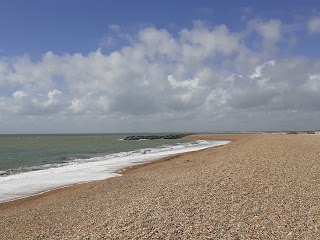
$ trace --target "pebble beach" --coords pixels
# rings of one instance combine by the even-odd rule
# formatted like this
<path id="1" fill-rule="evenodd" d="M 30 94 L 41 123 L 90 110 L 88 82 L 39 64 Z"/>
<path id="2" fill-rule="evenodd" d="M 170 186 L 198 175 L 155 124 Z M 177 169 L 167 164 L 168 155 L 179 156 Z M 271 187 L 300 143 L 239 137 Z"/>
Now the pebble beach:
<path id="1" fill-rule="evenodd" d="M 320 135 L 308 134 L 287 135 L 273 134 L 209 134 L 207 135 L 190 135 L 187 139 L 222 140 L 233 141 L 227 145 L 165 158 L 154 162 L 126 169 L 121 172 L 122 176 L 63 188 L 18 200 L 0 204 L 0 239 L 235 239 L 320 239 Z"/>

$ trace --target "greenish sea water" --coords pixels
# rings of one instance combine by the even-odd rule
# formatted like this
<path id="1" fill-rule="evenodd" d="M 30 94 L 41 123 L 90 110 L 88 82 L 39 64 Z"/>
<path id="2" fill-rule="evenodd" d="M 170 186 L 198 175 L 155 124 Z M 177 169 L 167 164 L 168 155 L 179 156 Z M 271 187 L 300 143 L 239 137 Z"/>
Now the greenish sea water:
<path id="1" fill-rule="evenodd" d="M 157 148 L 166 145 L 177 145 L 188 142 L 188 141 L 180 139 L 174 140 L 154 140 L 132 141 L 123 141 L 121 139 L 130 134 L 85 134 L 81 135 L 75 134 L 73 135 L 0 135 L 0 174 L 4 174 L 19 172 L 29 171 L 53 167 L 57 165 L 78 159 L 89 159 L 95 157 L 103 156 L 115 153 L 123 153 L 140 149 Z"/>
<path id="2" fill-rule="evenodd" d="M 111 135 L 107 134 L 88 134 L 86 135 L 0 135 L 0 202 L 8 201 L 64 186 L 76 184 L 91 181 L 101 180 L 118 176 L 117 172 L 122 169 L 158 159 L 162 157 L 189 152 L 222 145 L 230 143 L 226 141 L 206 141 L 202 140 L 190 141 L 181 139 L 173 140 L 147 140 L 129 141 L 121 140 L 128 135 L 115 134 Z"/>

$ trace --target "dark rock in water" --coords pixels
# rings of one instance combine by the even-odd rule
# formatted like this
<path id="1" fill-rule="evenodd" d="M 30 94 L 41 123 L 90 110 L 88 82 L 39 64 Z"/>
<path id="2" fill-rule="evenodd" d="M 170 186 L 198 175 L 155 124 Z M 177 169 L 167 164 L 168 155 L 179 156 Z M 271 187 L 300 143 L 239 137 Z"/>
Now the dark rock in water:
<path id="1" fill-rule="evenodd" d="M 167 135 L 138 135 L 128 136 L 123 139 L 124 140 L 147 140 L 164 139 L 179 139 L 189 135 L 192 135 L 190 134 L 169 134 Z"/>

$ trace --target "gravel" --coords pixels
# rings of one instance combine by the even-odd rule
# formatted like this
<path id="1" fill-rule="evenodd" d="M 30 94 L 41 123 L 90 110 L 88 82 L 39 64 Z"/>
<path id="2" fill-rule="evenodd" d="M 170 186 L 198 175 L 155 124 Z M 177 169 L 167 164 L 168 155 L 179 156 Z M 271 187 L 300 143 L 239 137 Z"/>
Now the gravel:
<path id="1" fill-rule="evenodd" d="M 220 135 L 193 135 L 186 138 L 200 139 L 229 140 L 234 141 L 227 145 L 172 157 L 129 169 L 123 172 L 124 176 L 63 188 L 28 198 L 0 204 L 0 239 L 234 239 L 320 239 L 320 135 L 283 135 L 261 134 L 242 134 Z"/>

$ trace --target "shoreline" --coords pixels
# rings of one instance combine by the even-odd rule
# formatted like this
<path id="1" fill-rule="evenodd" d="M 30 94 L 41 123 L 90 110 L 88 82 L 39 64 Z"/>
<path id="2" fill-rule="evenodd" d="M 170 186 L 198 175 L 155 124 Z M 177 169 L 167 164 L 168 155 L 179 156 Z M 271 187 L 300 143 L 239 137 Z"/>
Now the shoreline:
<path id="1" fill-rule="evenodd" d="M 173 239 L 203 239 L 208 238 L 221 239 L 281 239 L 317 239 L 320 235 L 320 136 L 290 135 L 242 134 L 240 135 L 193 135 L 189 137 L 200 139 L 228 140 L 233 142 L 226 145 L 164 158 L 153 162 L 125 169 L 121 178 L 114 178 L 77 185 L 55 190 L 36 196 L 0 204 L 0 239 L 34 239 L 38 238 L 49 239 Z"/>
<path id="2" fill-rule="evenodd" d="M 119 170 L 116 171 L 112 174 L 116 174 L 112 177 L 106 178 L 107 179 L 89 181 L 76 183 L 55 188 L 47 190 L 32 194 L 32 195 L 25 196 L 14 199 L 3 201 L 0 202 L 0 210 L 2 204 L 7 204 L 13 202 L 14 205 L 16 203 L 14 202 L 19 202 L 24 200 L 28 201 L 29 199 L 32 200 L 32 198 L 42 197 L 40 195 L 50 194 L 51 191 L 53 195 L 55 191 L 63 190 L 65 188 L 73 187 L 79 185 L 97 182 L 101 181 L 105 181 L 110 178 L 121 177 L 137 170 L 141 167 L 146 167 L 144 166 L 150 165 L 157 162 L 164 162 L 169 161 L 174 158 L 177 157 L 181 156 L 186 153 L 181 153 L 174 155 L 170 156 L 162 157 L 158 159 L 151 160 L 143 163 L 139 163 L 135 165 L 129 166 Z M 202 150 L 192 151 L 195 152 L 204 150 L 203 148 Z M 218 147 L 220 146 L 215 146 Z M 188 153 L 190 152 L 185 152 Z"/>
<path id="3" fill-rule="evenodd" d="M 139 168 L 145 167 L 149 165 L 151 165 L 157 162 L 163 162 L 170 161 L 170 160 L 183 155 L 185 153 L 180 153 L 182 154 L 178 154 L 171 156 L 169 156 L 153 160 L 151 160 L 147 162 L 135 165 L 129 166 L 127 167 L 114 172 L 115 176 L 113 177 L 108 178 L 100 180 L 94 180 L 85 182 L 81 182 L 69 185 L 67 185 L 51 189 L 46 190 L 41 192 L 26 196 L 15 199 L 0 202 L 0 211 L 3 203 L 3 205 L 6 205 L 12 203 L 12 205 L 18 204 L 21 202 L 25 202 L 32 201 L 32 199 L 42 198 L 41 197 L 41 195 L 48 195 L 55 194 L 55 192 L 58 192 L 66 188 L 71 188 L 75 186 L 84 184 L 93 183 L 101 181 L 105 181 L 111 178 L 121 177 L 125 175 L 129 174 L 132 172 L 139 171 Z M 198 151 L 202 151 L 203 150 L 198 150 Z M 190 152 L 185 152 L 188 153 Z"/>
<path id="4" fill-rule="evenodd" d="M 27 195 L 11 199 L 0 201 L 0 205 L 3 204 L 16 201 L 22 200 L 31 197 L 35 197 L 39 195 L 45 194 L 49 192 L 59 190 L 65 188 L 72 187 L 80 184 L 84 184 L 99 181 L 104 181 L 110 178 L 119 177 L 120 177 L 129 172 L 140 167 L 159 161 L 161 162 L 170 160 L 172 158 L 191 152 L 195 152 L 200 151 L 205 149 L 199 149 L 201 150 L 196 150 L 188 151 L 180 153 L 170 154 L 166 156 L 160 156 L 146 161 L 138 162 L 134 162 L 127 166 L 123 167 L 121 167 L 111 172 L 112 176 L 107 177 L 103 179 L 83 181 L 64 185 L 51 188 L 37 192 Z M 199 139 L 190 137 L 189 140 L 201 140 Z M 192 136 L 193 135 L 189 135 L 182 137 L 188 140 L 188 136 Z M 212 146 L 215 147 L 220 147 L 218 146 Z"/>

